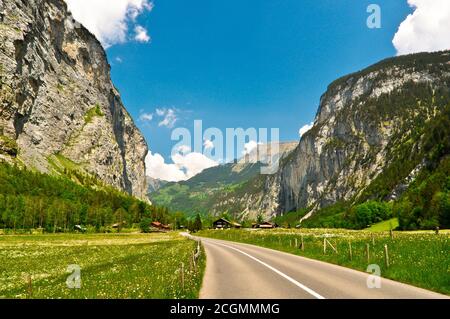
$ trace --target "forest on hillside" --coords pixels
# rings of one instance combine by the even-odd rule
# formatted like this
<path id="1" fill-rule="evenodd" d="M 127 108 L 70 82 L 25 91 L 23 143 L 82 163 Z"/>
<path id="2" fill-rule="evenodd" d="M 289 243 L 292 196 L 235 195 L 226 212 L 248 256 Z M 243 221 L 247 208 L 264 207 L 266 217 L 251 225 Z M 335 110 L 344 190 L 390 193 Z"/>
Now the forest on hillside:
<path id="1" fill-rule="evenodd" d="M 166 208 L 153 206 L 147 203 L 111 187 L 103 186 L 83 186 L 64 176 L 52 176 L 2 163 L 0 167 L 0 229 L 30 229 L 41 228 L 47 232 L 72 231 L 76 225 L 89 226 L 94 231 L 107 231 L 112 224 L 118 223 L 126 227 L 141 223 L 144 219 L 148 223 L 152 221 L 159 221 L 163 223 L 170 223 L 171 216 Z"/>

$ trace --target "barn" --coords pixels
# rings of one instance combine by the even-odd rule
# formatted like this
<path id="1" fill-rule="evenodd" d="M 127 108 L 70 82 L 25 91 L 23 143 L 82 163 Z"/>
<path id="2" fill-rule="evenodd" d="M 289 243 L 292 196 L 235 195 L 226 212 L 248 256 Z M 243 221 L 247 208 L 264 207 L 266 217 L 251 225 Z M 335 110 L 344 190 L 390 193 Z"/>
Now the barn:
<path id="1" fill-rule="evenodd" d="M 216 229 L 222 229 L 237 228 L 241 228 L 242 226 L 243 225 L 233 222 L 231 222 L 223 218 L 221 218 L 213 222 L 213 228 Z"/>
<path id="2" fill-rule="evenodd" d="M 253 228 L 270 229 L 276 228 L 279 226 L 276 223 L 268 222 L 269 221 L 258 224 L 253 224 L 252 226 Z"/>
<path id="3" fill-rule="evenodd" d="M 157 221 L 155 221 L 151 223 L 151 227 L 161 230 L 170 230 L 170 225 L 166 225 L 161 223 Z"/>

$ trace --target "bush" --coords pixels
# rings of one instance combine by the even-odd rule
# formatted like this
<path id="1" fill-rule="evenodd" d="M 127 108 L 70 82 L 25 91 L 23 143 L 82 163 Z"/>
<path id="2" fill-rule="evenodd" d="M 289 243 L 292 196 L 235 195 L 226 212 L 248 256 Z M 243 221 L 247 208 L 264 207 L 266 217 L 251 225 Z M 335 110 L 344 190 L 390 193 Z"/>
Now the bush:
<path id="1" fill-rule="evenodd" d="M 146 233 L 150 233 L 151 231 L 151 222 L 152 222 L 150 218 L 143 218 L 139 225 L 141 232 Z"/>
<path id="2" fill-rule="evenodd" d="M 355 229 L 362 229 L 368 227 L 373 224 L 386 220 L 390 219 L 392 216 L 392 210 L 389 204 L 387 203 L 375 201 L 370 201 L 353 207 L 350 213 L 350 218 L 353 224 Z"/>

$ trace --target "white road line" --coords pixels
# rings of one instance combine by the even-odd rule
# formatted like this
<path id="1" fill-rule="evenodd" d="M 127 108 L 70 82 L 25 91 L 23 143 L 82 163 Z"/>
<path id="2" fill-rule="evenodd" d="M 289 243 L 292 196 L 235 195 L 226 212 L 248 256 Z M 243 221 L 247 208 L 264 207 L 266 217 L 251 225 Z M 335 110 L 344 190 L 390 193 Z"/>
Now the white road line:
<path id="1" fill-rule="evenodd" d="M 292 283 L 318 299 L 324 299 L 326 298 L 322 296 L 313 290 L 302 284 L 291 277 L 287 275 L 275 268 L 262 261 L 255 257 L 254 257 L 247 253 L 231 246 L 219 243 L 206 240 L 207 242 L 223 246 L 229 248 L 238 252 L 246 256 L 259 263 L 268 268 L 279 275 Z"/>

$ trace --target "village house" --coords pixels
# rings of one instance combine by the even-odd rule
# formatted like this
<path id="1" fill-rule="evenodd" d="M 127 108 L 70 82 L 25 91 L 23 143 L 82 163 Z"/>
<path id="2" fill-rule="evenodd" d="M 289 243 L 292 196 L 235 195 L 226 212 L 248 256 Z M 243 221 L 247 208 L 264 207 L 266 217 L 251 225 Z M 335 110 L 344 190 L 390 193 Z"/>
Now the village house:
<path id="1" fill-rule="evenodd" d="M 170 225 L 166 225 L 161 223 L 157 221 L 151 223 L 151 227 L 156 228 L 156 229 L 165 231 L 170 230 Z"/>
<path id="2" fill-rule="evenodd" d="M 274 223 L 266 221 L 267 222 L 265 222 L 258 224 L 253 224 L 252 227 L 253 228 L 270 229 L 273 229 L 279 227 L 276 223 Z"/>
<path id="3" fill-rule="evenodd" d="M 240 228 L 243 226 L 240 224 L 235 222 L 231 222 L 223 218 L 221 218 L 213 222 L 213 229 L 223 229 L 236 228 Z"/>

